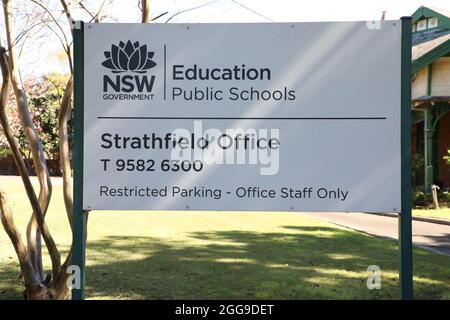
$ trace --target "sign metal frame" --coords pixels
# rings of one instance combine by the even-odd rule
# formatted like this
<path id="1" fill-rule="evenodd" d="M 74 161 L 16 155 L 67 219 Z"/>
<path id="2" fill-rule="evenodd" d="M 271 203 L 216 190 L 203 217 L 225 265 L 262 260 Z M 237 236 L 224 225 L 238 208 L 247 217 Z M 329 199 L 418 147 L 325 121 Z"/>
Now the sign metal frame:
<path id="1" fill-rule="evenodd" d="M 401 212 L 398 216 L 399 258 L 400 299 L 413 299 L 413 293 L 412 231 L 411 202 L 411 174 L 410 170 L 411 158 L 411 111 L 410 107 L 411 99 L 411 57 L 412 17 L 402 17 L 401 22 L 401 155 Z M 74 136 L 73 159 L 73 174 L 74 178 L 73 191 L 73 240 L 72 265 L 77 267 L 76 284 L 72 290 L 72 300 L 81 300 L 85 298 L 86 250 L 87 228 L 88 211 L 83 210 L 83 177 L 84 155 L 84 23 L 78 20 L 74 25 L 73 31 L 74 47 Z"/>

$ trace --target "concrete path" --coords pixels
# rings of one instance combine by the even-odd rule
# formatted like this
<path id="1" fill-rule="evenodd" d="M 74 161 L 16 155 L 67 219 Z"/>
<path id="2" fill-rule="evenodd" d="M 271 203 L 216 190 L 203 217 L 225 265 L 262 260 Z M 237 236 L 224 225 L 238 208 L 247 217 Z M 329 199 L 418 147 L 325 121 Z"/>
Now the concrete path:
<path id="1" fill-rule="evenodd" d="M 300 213 L 312 218 L 329 222 L 373 235 L 398 240 L 398 219 L 394 217 L 390 217 L 371 214 L 357 213 Z M 433 252 L 450 256 L 450 226 L 413 220 L 413 245 L 423 248 Z"/>

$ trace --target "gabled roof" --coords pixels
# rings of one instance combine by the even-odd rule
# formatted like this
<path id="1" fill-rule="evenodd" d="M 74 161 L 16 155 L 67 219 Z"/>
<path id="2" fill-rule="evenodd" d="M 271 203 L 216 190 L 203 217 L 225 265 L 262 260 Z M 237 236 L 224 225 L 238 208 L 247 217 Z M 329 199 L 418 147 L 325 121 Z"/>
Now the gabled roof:
<path id="1" fill-rule="evenodd" d="M 426 7 L 422 6 L 416 10 L 412 16 L 412 22 L 414 27 L 419 20 L 426 20 L 430 18 L 437 18 L 438 24 L 430 28 L 426 28 L 419 31 L 418 28 L 413 28 L 412 42 L 414 46 L 415 45 L 437 38 L 450 33 L 450 12 L 446 10 L 433 7 Z"/>
<path id="2" fill-rule="evenodd" d="M 441 18 L 444 20 L 450 20 L 450 12 L 444 9 L 440 9 L 435 7 L 427 7 L 421 6 L 416 10 L 412 16 L 412 22 L 413 24 L 420 20 L 424 18 L 435 17 Z"/>
<path id="3" fill-rule="evenodd" d="M 433 7 L 426 7 L 422 6 L 416 10 L 412 16 L 412 22 L 414 25 L 417 21 L 434 17 L 438 19 L 439 23 L 438 27 L 433 28 L 419 32 L 413 33 L 412 64 L 412 71 L 416 72 L 422 68 L 443 56 L 447 55 L 450 51 L 450 12 L 446 10 Z"/>
<path id="4" fill-rule="evenodd" d="M 422 43 L 412 47 L 412 60 L 414 61 L 422 57 L 432 50 L 438 47 L 450 39 L 450 34 L 448 34 L 438 38 Z"/>
<path id="5" fill-rule="evenodd" d="M 412 72 L 416 72 L 425 66 L 431 63 L 441 57 L 447 55 L 450 51 L 450 34 L 447 34 L 438 38 L 413 46 L 412 51 Z"/>

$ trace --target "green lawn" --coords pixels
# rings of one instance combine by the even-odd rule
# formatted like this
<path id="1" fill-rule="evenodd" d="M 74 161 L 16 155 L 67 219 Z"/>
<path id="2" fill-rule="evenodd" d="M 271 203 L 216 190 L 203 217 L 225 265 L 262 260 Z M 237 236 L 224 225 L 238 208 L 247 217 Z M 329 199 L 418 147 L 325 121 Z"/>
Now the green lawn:
<path id="1" fill-rule="evenodd" d="M 397 299 L 399 295 L 398 288 L 398 248 L 396 243 L 310 219 L 294 213 L 159 212 L 92 212 L 89 218 L 87 264 L 87 297 L 97 299 L 266 299 Z M 419 249 L 414 249 L 415 294 L 418 299 L 450 299 L 450 257 L 435 254 Z M 0 299 L 21 298 L 21 287 L 15 254 L 5 232 L 0 229 Z M 53 200 L 47 220 L 57 242 L 66 253 L 71 237 L 64 211 L 60 187 L 55 183 Z M 17 216 L 17 224 L 25 226 L 30 210 L 17 179 L 0 177 L 0 185 L 7 190 Z M 368 290 L 366 286 L 368 265 L 379 265 L 382 271 L 382 290 Z"/>
<path id="2" fill-rule="evenodd" d="M 433 209 L 413 209 L 413 213 L 412 211 L 413 216 L 435 218 L 449 220 L 450 222 L 450 208 L 440 208 L 439 210 Z"/>

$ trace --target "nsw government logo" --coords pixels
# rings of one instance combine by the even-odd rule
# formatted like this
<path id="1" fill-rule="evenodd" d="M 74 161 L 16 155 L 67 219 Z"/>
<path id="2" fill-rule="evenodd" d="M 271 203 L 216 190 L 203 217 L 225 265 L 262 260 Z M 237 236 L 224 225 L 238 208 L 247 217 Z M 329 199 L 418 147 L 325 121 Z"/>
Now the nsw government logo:
<path id="1" fill-rule="evenodd" d="M 153 100 L 153 95 L 152 91 L 155 79 L 155 75 L 148 75 L 149 70 L 157 65 L 153 60 L 154 52 L 148 50 L 146 44 L 140 45 L 138 41 L 134 42 L 128 41 L 126 42 L 120 41 L 118 45 L 112 44 L 110 51 L 105 51 L 104 54 L 106 58 L 101 64 L 105 68 L 109 69 L 111 73 L 103 75 L 103 99 L 108 100 Z"/>

